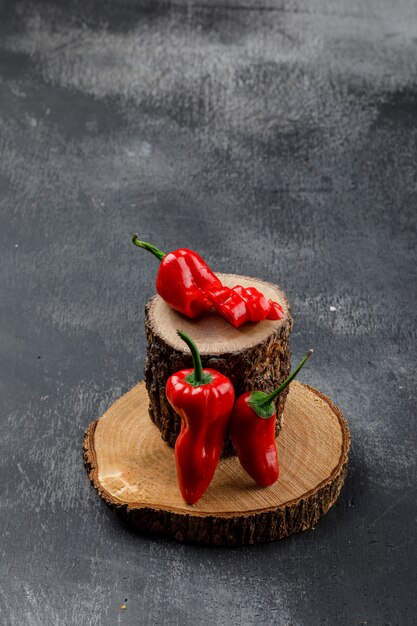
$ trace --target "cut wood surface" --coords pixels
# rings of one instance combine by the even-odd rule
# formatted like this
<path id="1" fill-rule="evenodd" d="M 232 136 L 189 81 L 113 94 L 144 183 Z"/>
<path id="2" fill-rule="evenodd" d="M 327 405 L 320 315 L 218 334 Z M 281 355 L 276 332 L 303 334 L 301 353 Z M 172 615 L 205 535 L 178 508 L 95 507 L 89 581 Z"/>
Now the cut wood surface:
<path id="1" fill-rule="evenodd" d="M 145 385 L 141 382 L 112 405 L 100 419 L 90 424 L 86 432 L 84 443 L 85 464 L 91 481 L 104 501 L 140 530 L 159 533 L 178 540 L 217 545 L 238 545 L 274 540 L 311 528 L 329 509 L 338 496 L 346 475 L 350 437 L 347 425 L 339 409 L 325 396 L 318 391 L 295 381 L 291 385 L 285 409 L 284 425 L 277 441 L 280 464 L 280 477 L 276 484 L 267 488 L 259 488 L 244 471 L 236 456 L 221 460 L 212 482 L 203 497 L 193 506 L 185 504 L 178 488 L 173 450 L 161 438 L 158 430 L 148 417 L 148 400 Z"/>
<path id="2" fill-rule="evenodd" d="M 289 305 L 284 293 L 278 286 L 258 279 L 231 274 L 217 274 L 224 284 L 231 287 L 239 284 L 245 287 L 254 286 L 266 296 L 281 304 L 284 311 L 284 318 L 280 320 L 267 320 L 257 323 L 247 323 L 236 329 L 216 313 L 207 313 L 197 320 L 190 320 L 172 309 L 157 295 L 152 298 L 146 307 L 145 323 L 147 340 L 147 354 L 145 364 L 145 380 L 149 396 L 149 413 L 152 420 L 158 427 L 164 440 L 173 446 L 180 430 L 180 419 L 169 404 L 165 395 L 165 385 L 169 376 L 178 370 L 192 366 L 191 356 L 187 347 L 177 334 L 177 328 L 186 331 L 196 343 L 201 354 L 203 366 L 214 368 L 230 378 L 238 395 L 249 390 L 271 391 L 281 384 L 289 374 L 291 365 L 290 336 L 292 325 Z M 279 429 L 287 394 L 286 389 L 277 400 L 277 434 Z M 228 436 L 223 452 L 224 457 L 235 453 L 232 444 Z"/>

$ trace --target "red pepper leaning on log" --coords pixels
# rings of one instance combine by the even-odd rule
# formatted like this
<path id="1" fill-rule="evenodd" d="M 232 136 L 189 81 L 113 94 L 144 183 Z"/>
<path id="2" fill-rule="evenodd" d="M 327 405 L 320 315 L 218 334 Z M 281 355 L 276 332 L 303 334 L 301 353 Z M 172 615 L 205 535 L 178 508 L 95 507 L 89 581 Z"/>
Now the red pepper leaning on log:
<path id="1" fill-rule="evenodd" d="M 156 288 L 158 293 L 169 306 L 192 319 L 213 308 L 236 328 L 247 322 L 257 322 L 266 319 L 274 320 L 280 319 L 284 316 L 281 304 L 267 299 L 254 287 L 245 288 L 241 286 L 230 288 L 222 285 L 220 280 L 197 253 L 186 248 L 182 248 L 166 254 L 151 244 L 141 241 L 135 233 L 131 238 L 134 245 L 152 252 L 161 262 L 156 281 Z"/>
<path id="2" fill-rule="evenodd" d="M 184 369 L 170 376 L 166 384 L 166 396 L 173 409 L 181 416 L 181 430 L 175 445 L 175 458 L 179 485 L 182 496 L 188 504 L 193 504 L 204 494 L 212 479 L 220 457 L 228 424 L 234 401 L 234 389 L 230 380 L 218 371 L 209 368 L 203 369 L 199 352 L 193 340 L 183 331 L 176 331 L 189 347 L 193 358 L 194 369 Z"/>
<path id="3" fill-rule="evenodd" d="M 310 356 L 314 350 L 309 350 L 304 358 L 291 375 L 275 390 L 269 394 L 259 391 L 246 392 L 237 398 L 233 410 L 230 422 L 230 431 L 232 440 L 242 466 L 246 471 L 256 482 L 260 486 L 265 487 L 275 483 L 279 475 L 279 468 L 275 437 L 276 412 L 274 402 L 279 395 L 296 376 Z"/>

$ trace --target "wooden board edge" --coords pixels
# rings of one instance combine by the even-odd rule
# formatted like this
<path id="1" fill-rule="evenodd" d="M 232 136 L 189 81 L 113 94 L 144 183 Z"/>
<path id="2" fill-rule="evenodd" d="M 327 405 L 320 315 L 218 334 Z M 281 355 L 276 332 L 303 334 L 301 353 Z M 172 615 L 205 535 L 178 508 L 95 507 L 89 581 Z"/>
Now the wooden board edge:
<path id="1" fill-rule="evenodd" d="M 351 436 L 348 424 L 340 408 L 326 395 L 317 389 L 305 383 L 301 383 L 298 381 L 294 381 L 296 384 L 301 385 L 316 395 L 324 401 L 336 416 L 338 420 L 342 433 L 342 449 L 340 459 L 337 467 L 341 466 L 347 463 L 349 453 L 351 444 Z"/>
<path id="2" fill-rule="evenodd" d="M 326 514 L 337 499 L 343 486 L 347 474 L 348 458 L 351 440 L 349 428 L 341 410 L 327 396 L 311 386 L 302 384 L 327 403 L 338 419 L 342 432 L 342 448 L 339 461 L 329 477 L 299 498 L 286 502 L 278 507 L 230 514 L 214 515 L 198 512 L 185 512 L 166 507 L 137 503 L 127 503 L 117 499 L 102 487 L 98 478 L 98 468 L 94 442 L 94 434 L 99 420 L 92 421 L 84 433 L 83 449 L 84 462 L 90 481 L 100 497 L 113 510 L 117 511 L 119 515 L 141 532 L 160 534 L 181 542 L 223 546 L 233 546 L 260 543 L 283 538 L 312 528 L 322 516 Z"/>

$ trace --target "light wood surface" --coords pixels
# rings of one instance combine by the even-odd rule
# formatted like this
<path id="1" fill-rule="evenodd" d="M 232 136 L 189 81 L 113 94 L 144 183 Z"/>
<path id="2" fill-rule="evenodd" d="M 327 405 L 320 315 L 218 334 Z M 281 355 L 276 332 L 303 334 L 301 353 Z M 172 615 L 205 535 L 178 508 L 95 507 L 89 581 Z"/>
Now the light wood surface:
<path id="1" fill-rule="evenodd" d="M 236 329 L 216 312 L 209 312 L 204 314 L 196 320 L 191 320 L 169 307 L 159 296 L 155 296 L 150 303 L 148 314 L 150 323 L 158 329 L 158 333 L 162 339 L 176 350 L 185 351 L 184 343 L 178 336 L 175 330 L 180 329 L 185 331 L 191 335 L 198 346 L 201 354 L 208 355 L 216 355 L 224 353 L 241 351 L 261 343 L 279 328 L 287 324 L 290 317 L 289 305 L 284 293 L 277 285 L 256 278 L 232 274 L 216 273 L 223 284 L 229 287 L 240 285 L 244 287 L 255 287 L 267 298 L 278 302 L 283 308 L 285 317 L 280 320 L 266 320 L 256 323 L 247 323 Z"/>
<path id="2" fill-rule="evenodd" d="M 178 539 L 219 544 L 250 543 L 278 538 L 309 528 L 327 511 L 337 497 L 345 477 L 350 438 L 346 423 L 337 407 L 318 391 L 294 381 L 291 385 L 286 405 L 284 425 L 277 441 L 280 465 L 280 477 L 276 484 L 267 488 L 259 488 L 241 467 L 236 456 L 220 461 L 213 480 L 204 496 L 192 507 L 182 500 L 177 483 L 173 450 L 161 440 L 159 431 L 149 419 L 147 408 L 148 402 L 145 385 L 141 382 L 111 406 L 99 420 L 89 426 L 84 443 L 85 459 L 90 478 L 100 494 L 111 507 L 118 509 L 140 529 L 161 532 Z"/>

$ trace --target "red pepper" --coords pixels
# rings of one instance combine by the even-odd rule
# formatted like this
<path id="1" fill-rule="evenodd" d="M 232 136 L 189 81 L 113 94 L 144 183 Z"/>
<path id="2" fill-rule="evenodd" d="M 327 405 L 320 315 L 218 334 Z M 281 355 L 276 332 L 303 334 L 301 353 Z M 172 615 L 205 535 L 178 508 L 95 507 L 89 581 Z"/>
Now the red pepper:
<path id="1" fill-rule="evenodd" d="M 253 287 L 245 288 L 241 286 L 236 286 L 232 289 L 245 300 L 248 312 L 248 319 L 252 322 L 260 321 L 266 319 L 270 309 L 270 304 L 263 294 Z"/>
<path id="2" fill-rule="evenodd" d="M 256 482 L 261 488 L 274 484 L 279 477 L 279 468 L 275 437 L 276 412 L 274 402 L 279 395 L 295 377 L 314 350 L 310 350 L 291 375 L 275 390 L 269 394 L 259 391 L 246 392 L 237 398 L 233 410 L 230 423 L 230 431 L 232 440 L 242 466 L 246 471 Z"/>
<path id="3" fill-rule="evenodd" d="M 268 320 L 275 320 L 282 319 L 284 316 L 283 309 L 281 305 L 277 302 L 275 302 L 270 299 L 269 302 L 270 308 L 267 317 Z"/>
<path id="4" fill-rule="evenodd" d="M 241 295 L 225 285 L 218 288 L 208 290 L 208 296 L 217 312 L 236 328 L 249 320 L 247 306 Z"/>
<path id="5" fill-rule="evenodd" d="M 157 292 L 170 307 L 193 319 L 199 316 L 202 312 L 210 310 L 212 306 L 211 302 L 207 296 L 206 289 L 221 287 L 221 282 L 198 254 L 191 250 L 182 248 L 166 254 L 151 244 L 139 240 L 136 234 L 132 236 L 132 242 L 137 246 L 152 252 L 161 262 L 157 276 L 156 283 Z"/>
<path id="6" fill-rule="evenodd" d="M 184 500 L 189 504 L 193 504 L 204 494 L 212 479 L 220 457 L 228 424 L 234 401 L 234 389 L 230 380 L 218 371 L 207 368 L 203 369 L 198 349 L 190 337 L 184 331 L 176 331 L 189 347 L 193 358 L 194 369 L 184 369 L 170 376 L 166 384 L 166 397 L 171 405 L 181 418 L 181 430 L 175 445 L 175 457 L 179 487 Z"/>
<path id="7" fill-rule="evenodd" d="M 249 287 L 245 288 L 239 285 L 232 288 L 223 286 L 209 289 L 207 292 L 209 298 L 212 302 L 215 309 L 219 313 L 236 328 L 247 322 L 258 322 L 267 319 L 273 320 L 282 319 L 284 315 L 282 308 L 280 304 L 271 300 L 268 301 L 263 294 L 254 287 Z"/>
<path id="8" fill-rule="evenodd" d="M 268 299 L 254 287 L 245 288 L 241 286 L 230 288 L 222 285 L 220 280 L 197 253 L 191 250 L 182 248 L 166 254 L 151 244 L 141 241 L 135 233 L 131 238 L 135 245 L 153 253 L 161 262 L 156 281 L 156 287 L 159 294 L 169 306 L 190 318 L 195 319 L 202 313 L 213 308 L 236 328 L 247 322 L 257 322 L 267 319 L 274 320 L 281 319 L 284 315 L 281 305 Z"/>

